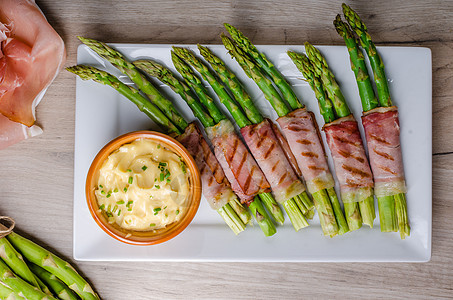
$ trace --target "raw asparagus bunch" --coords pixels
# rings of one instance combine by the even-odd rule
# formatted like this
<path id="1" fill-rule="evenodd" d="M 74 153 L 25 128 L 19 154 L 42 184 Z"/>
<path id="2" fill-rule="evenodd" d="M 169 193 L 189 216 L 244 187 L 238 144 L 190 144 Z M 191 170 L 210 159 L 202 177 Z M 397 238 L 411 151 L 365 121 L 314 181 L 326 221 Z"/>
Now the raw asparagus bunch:
<path id="1" fill-rule="evenodd" d="M 236 100 L 244 111 L 251 124 L 258 125 L 250 128 L 257 129 L 267 125 L 267 124 L 263 117 L 254 104 L 249 95 L 237 78 L 235 74 L 228 69 L 222 60 L 215 55 L 209 48 L 198 45 L 200 52 L 205 59 L 211 66 L 226 87 L 230 89 L 235 96 Z M 307 193 L 304 190 L 302 193 L 295 196 L 293 198 L 287 199 L 282 203 L 295 229 L 298 230 L 308 225 L 305 219 L 301 218 L 301 215 L 308 215 L 314 211 L 310 200 Z M 285 176 L 291 177 L 293 176 L 297 178 L 297 176 L 289 167 Z M 243 132 L 243 137 L 247 136 L 247 126 L 242 126 L 241 132 Z M 278 146 L 273 148 L 278 154 L 280 150 L 275 148 L 281 148 Z M 292 212 L 298 208 L 302 214 Z M 277 163 L 283 164 L 286 159 L 286 157 Z M 274 138 L 271 133 L 268 139 L 272 140 Z M 249 145 L 249 148 L 253 149 L 253 145 Z M 266 163 L 261 162 L 264 168 Z M 286 165 L 290 166 L 289 161 Z M 268 144 L 272 147 L 273 147 L 273 144 Z M 233 98 L 228 101 L 232 102 Z M 298 180 L 293 183 L 297 184 Z M 272 174 L 267 175 L 272 176 Z"/>
<path id="2" fill-rule="evenodd" d="M 337 31 L 343 38 L 348 48 L 351 63 L 351 67 L 355 75 L 364 112 L 363 123 L 372 114 L 376 114 L 373 110 L 379 106 L 388 108 L 388 111 L 392 110 L 392 103 L 385 74 L 383 62 L 368 32 L 366 26 L 355 11 L 345 4 L 341 5 L 348 24 L 342 22 L 341 18 L 338 14 L 334 21 L 334 25 Z M 401 238 L 403 239 L 410 234 L 410 228 L 407 215 L 407 207 L 404 182 L 404 174 L 400 174 L 403 178 L 403 186 L 398 189 L 401 191 L 395 191 L 389 195 L 378 195 L 378 203 L 381 227 L 381 231 L 385 232 L 396 231 L 400 231 Z M 368 56 L 374 75 L 379 102 L 376 98 L 374 92 L 362 52 L 356 42 L 355 36 L 352 31 L 356 32 L 362 46 L 365 50 Z M 402 166 L 402 161 L 397 161 L 400 165 L 400 173 L 403 173 Z M 399 135 L 399 129 L 393 133 Z M 401 159 L 401 153 L 395 153 Z M 396 115 L 397 120 L 397 111 L 392 113 Z M 367 137 L 368 147 L 370 142 Z"/>
<path id="3" fill-rule="evenodd" d="M 280 118 L 291 117 L 293 113 L 306 113 L 297 107 L 292 113 L 288 106 L 274 87 L 269 79 L 263 74 L 262 69 L 258 66 L 256 62 L 250 59 L 251 54 L 246 52 L 226 36 L 222 35 L 222 40 L 224 45 L 231 55 L 240 65 L 248 77 L 254 80 L 263 93 L 265 97 L 276 111 Z M 314 199 L 314 203 L 317 208 L 324 234 L 331 237 L 337 234 L 343 234 L 349 231 L 347 223 L 345 219 L 337 196 L 334 187 L 333 180 L 327 167 L 327 162 L 321 147 L 320 151 L 326 166 L 327 171 L 330 176 L 331 187 L 327 188 L 322 187 L 311 193 Z M 299 156 L 298 164 L 302 171 L 306 166 L 306 158 Z M 241 35 L 240 41 L 244 44 L 251 45 L 249 41 Z M 318 140 L 318 145 L 320 142 L 316 131 L 312 136 Z M 258 57 L 257 51 L 253 45 L 254 55 Z M 264 62 L 269 60 L 261 58 L 260 61 Z M 239 36 L 239 31 L 235 29 L 236 35 Z M 302 143 L 313 143 L 308 140 Z M 234 28 L 230 26 L 230 31 Z M 275 70 L 272 74 L 276 74 Z"/>
<path id="4" fill-rule="evenodd" d="M 207 129 L 213 127 L 221 121 L 226 119 L 222 112 L 215 106 L 211 97 L 204 91 L 204 87 L 200 84 L 199 80 L 195 74 L 187 74 L 185 81 L 180 80 L 167 68 L 155 62 L 148 60 L 140 60 L 134 62 L 135 66 L 142 70 L 149 75 L 158 79 L 169 86 L 174 91 L 180 95 L 187 103 L 194 113 L 195 117 L 197 117 Z M 276 233 L 275 227 L 263 207 L 259 198 L 256 195 L 251 202 L 247 202 L 252 213 L 260 227 L 267 237 Z M 194 91 L 198 92 L 198 98 L 192 93 L 189 84 L 192 86 Z M 197 107 L 203 107 L 201 101 L 204 102 L 206 109 L 199 110 Z M 172 54 L 173 61 L 180 60 L 176 55 Z M 219 122 L 215 124 L 214 119 L 215 117 Z M 183 62 L 179 61 L 178 63 L 183 64 Z"/>
<path id="5" fill-rule="evenodd" d="M 344 96 L 333 74 L 329 68 L 325 59 L 319 51 L 309 43 L 305 43 L 307 54 L 313 67 L 315 74 L 320 78 L 329 98 L 331 99 L 337 117 L 342 118 L 351 115 L 351 113 Z M 369 226 L 372 228 L 375 217 L 374 196 L 372 194 L 364 200 L 357 203 L 348 201 L 350 199 L 343 199 L 345 206 L 345 212 L 348 211 L 347 215 L 355 216 L 359 212 L 363 223 Z M 359 222 L 358 217 L 356 222 Z"/>
<path id="6" fill-rule="evenodd" d="M 139 109 L 141 111 L 148 115 L 155 123 L 160 125 L 170 133 L 177 136 L 182 134 L 180 130 L 155 106 L 140 94 L 139 91 L 132 87 L 126 85 L 120 81 L 114 76 L 106 72 L 90 66 L 78 65 L 66 69 L 85 80 L 92 80 L 112 87 L 136 105 Z M 246 229 L 245 224 L 249 222 L 250 217 L 248 213 L 235 197 L 217 211 L 218 212 L 236 235 Z M 203 114 L 200 114 L 202 121 L 209 122 L 209 118 Z M 203 112 L 201 106 L 198 111 Z M 170 110 L 163 110 L 168 113 Z"/>

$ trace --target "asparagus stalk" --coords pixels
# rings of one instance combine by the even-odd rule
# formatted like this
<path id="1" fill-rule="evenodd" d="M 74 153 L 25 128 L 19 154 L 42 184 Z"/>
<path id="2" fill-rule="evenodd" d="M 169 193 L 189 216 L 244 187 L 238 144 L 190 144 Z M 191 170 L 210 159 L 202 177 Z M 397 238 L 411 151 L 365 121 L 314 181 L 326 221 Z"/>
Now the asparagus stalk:
<path id="1" fill-rule="evenodd" d="M 47 250 L 27 239 L 13 232 L 6 237 L 16 249 L 18 249 L 27 260 L 43 268 L 61 280 L 71 289 L 75 292 L 84 300 L 100 299 L 86 280 L 76 272 L 76 270 L 67 262 L 58 257 Z"/>
<path id="2" fill-rule="evenodd" d="M 374 78 L 379 99 L 380 105 L 385 107 L 392 106 L 392 103 L 390 95 L 386 77 L 384 69 L 384 65 L 380 56 L 377 51 L 375 46 L 371 39 L 371 36 L 368 34 L 366 25 L 362 21 L 356 12 L 347 5 L 343 3 L 342 6 L 344 15 L 347 21 L 350 26 L 356 33 L 359 37 L 362 46 L 366 51 L 369 58 L 372 69 L 374 73 Z"/>
<path id="3" fill-rule="evenodd" d="M 336 113 L 339 118 L 345 117 L 351 114 L 347 104 L 339 86 L 337 83 L 333 74 L 329 68 L 325 59 L 319 51 L 319 50 L 307 42 L 305 44 L 305 48 L 308 56 L 312 64 L 315 74 L 320 77 L 323 85 L 327 91 L 329 98 L 332 100 Z M 358 203 L 348 201 L 344 202 L 345 210 L 347 216 L 348 224 L 351 230 L 357 229 L 361 227 L 361 223 L 368 225 L 372 228 L 375 217 L 374 197 L 373 195 Z"/>
<path id="4" fill-rule="evenodd" d="M 207 66 L 188 49 L 174 47 L 174 53 L 172 54 L 173 62 L 176 68 L 185 79 L 189 82 L 191 77 L 196 77 L 192 69 L 190 69 L 184 61 L 175 54 L 176 52 L 182 57 L 199 72 L 202 76 L 212 87 L 218 96 L 221 102 L 230 112 L 238 125 L 242 128 L 251 124 L 250 120 L 245 116 L 241 109 L 230 96 L 226 88 L 217 79 L 217 75 L 209 70 Z M 270 193 L 261 193 L 259 196 L 268 210 L 276 221 L 283 225 L 284 219 L 282 211 L 273 197 Z M 200 99 L 203 95 L 199 95 Z"/>
<path id="5" fill-rule="evenodd" d="M 282 93 L 283 97 L 289 104 L 293 110 L 304 107 L 302 106 L 304 105 L 300 103 L 290 85 L 282 75 L 277 69 L 267 58 L 263 53 L 259 52 L 257 48 L 251 43 L 251 41 L 232 25 L 225 23 L 224 25 L 227 30 L 230 34 L 233 39 L 238 45 L 242 50 L 255 60 L 258 65 L 267 73 L 272 80 L 278 87 Z"/>
<path id="6" fill-rule="evenodd" d="M 13 300 L 28 300 L 21 295 L 20 296 L 20 292 L 16 292 L 10 288 L 4 285 L 0 282 L 0 299 Z"/>
<path id="7" fill-rule="evenodd" d="M 355 11 L 345 4 L 342 7 L 346 20 L 359 37 L 362 47 L 364 47 L 368 55 L 373 72 L 380 105 L 384 107 L 393 106 L 390 95 L 383 62 L 367 30 L 366 26 Z M 381 219 L 381 231 L 394 231 L 398 228 L 402 239 L 410 235 L 410 228 L 407 216 L 407 207 L 406 198 L 404 192 L 394 196 L 392 201 L 391 197 L 382 197 L 378 198 L 379 208 L 381 217 L 381 206 L 383 211 Z M 348 40 L 341 32 L 341 20 L 337 15 L 337 24 L 339 24 L 337 31 L 344 37 L 345 41 Z M 397 228 L 394 221 L 395 219 L 398 220 L 398 226 Z M 396 217 L 392 211 L 394 208 L 396 212 Z M 346 23 L 342 26 L 347 28 Z M 382 218 L 384 218 L 384 225 L 382 222 Z M 377 106 L 374 100 L 373 104 Z M 362 99 L 362 103 L 366 101 Z M 369 101 L 373 100 L 370 97 Z"/>
<path id="8" fill-rule="evenodd" d="M 79 65 L 72 67 L 66 69 L 85 80 L 91 79 L 97 82 L 104 84 L 109 85 L 118 91 L 133 103 L 157 124 L 159 124 L 169 132 L 175 135 L 180 134 L 179 130 L 175 127 L 169 119 L 164 115 L 156 107 L 140 94 L 137 90 L 122 83 L 114 76 L 106 72 L 97 69 L 93 67 Z M 237 234 L 241 231 L 245 230 L 245 224 L 249 221 L 250 217 L 244 209 L 240 210 L 237 204 L 235 205 L 235 210 L 239 215 L 235 214 L 227 215 L 221 214 L 222 217 L 228 217 L 234 219 L 224 219 L 227 224 L 231 224 L 235 223 L 239 226 L 231 229 Z M 213 124 L 213 120 L 208 115 L 203 112 L 203 108 L 199 107 L 198 111 L 200 112 L 199 119 L 207 124 Z M 198 108 L 197 103 L 194 98 L 191 103 Z M 182 87 L 181 94 L 184 94 L 184 87 Z M 225 205 L 231 205 L 229 202 Z"/>
<path id="9" fill-rule="evenodd" d="M 42 300 L 49 299 L 56 300 L 55 298 L 50 296 L 46 294 L 36 287 L 32 286 L 22 279 L 14 274 L 2 260 L 0 260 L 0 285 L 4 284 L 8 287 L 14 292 L 23 295 L 26 299 L 33 300 Z"/>
<path id="10" fill-rule="evenodd" d="M 164 128 L 167 129 L 170 134 L 177 135 L 181 134 L 181 132 L 162 112 L 139 93 L 139 91 L 132 87 L 126 85 L 110 74 L 90 66 L 80 65 L 66 68 L 69 72 L 74 73 L 84 80 L 90 80 L 110 86 L 116 90 L 121 94 L 133 102 L 138 108 L 159 125 Z"/>
<path id="11" fill-rule="evenodd" d="M 44 282 L 48 285 L 59 299 L 66 300 L 77 300 L 78 298 L 76 294 L 69 288 L 59 279 L 54 275 L 50 273 L 44 269 L 34 264 L 30 264 L 30 269 Z"/>
<path id="12" fill-rule="evenodd" d="M 16 250 L 5 237 L 0 240 L 0 257 L 13 272 L 31 285 L 41 290 L 39 286 L 38 282 L 35 276 L 26 263 L 23 259 L 22 255 L 18 252 Z"/>
<path id="13" fill-rule="evenodd" d="M 100 42 L 93 39 L 84 38 L 79 36 L 79 40 L 86 45 L 100 56 L 109 62 L 132 80 L 143 93 L 145 93 L 152 103 L 158 107 L 178 128 L 182 130 L 187 127 L 187 123 L 181 115 L 176 110 L 169 100 L 165 98 L 151 82 L 146 79 L 146 77 L 141 74 L 133 64 L 128 61 L 121 53 L 105 44 L 105 43 Z"/>

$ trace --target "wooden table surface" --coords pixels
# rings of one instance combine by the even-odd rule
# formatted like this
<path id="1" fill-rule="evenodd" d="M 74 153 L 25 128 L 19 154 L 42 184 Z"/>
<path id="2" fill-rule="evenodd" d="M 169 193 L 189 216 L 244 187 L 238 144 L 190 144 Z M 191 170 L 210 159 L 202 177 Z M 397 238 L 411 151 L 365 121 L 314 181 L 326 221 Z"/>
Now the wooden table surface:
<path id="1" fill-rule="evenodd" d="M 422 46 L 432 48 L 433 62 L 433 230 L 432 258 L 429 263 L 210 263 L 77 262 L 78 269 L 91 281 L 103 299 L 216 298 L 403 298 L 453 298 L 453 185 L 449 182 L 453 176 L 453 83 L 453 1 L 428 0 L 406 1 L 352 1 L 348 3 L 361 15 L 378 45 Z M 65 41 L 68 55 L 67 66 L 76 62 L 77 34 L 110 42 L 137 43 L 193 43 L 218 44 L 223 22 L 229 22 L 238 26 L 257 44 L 302 44 L 306 39 L 316 44 L 344 45 L 332 25 L 332 20 L 340 10 L 341 1 L 288 1 L 203 1 L 37 0 L 40 6 L 50 22 Z M 0 151 L 0 213 L 15 218 L 19 231 L 76 264 L 72 257 L 73 199 L 75 77 L 64 71 L 57 77 L 37 109 L 37 123 L 45 129 L 43 134 Z"/>

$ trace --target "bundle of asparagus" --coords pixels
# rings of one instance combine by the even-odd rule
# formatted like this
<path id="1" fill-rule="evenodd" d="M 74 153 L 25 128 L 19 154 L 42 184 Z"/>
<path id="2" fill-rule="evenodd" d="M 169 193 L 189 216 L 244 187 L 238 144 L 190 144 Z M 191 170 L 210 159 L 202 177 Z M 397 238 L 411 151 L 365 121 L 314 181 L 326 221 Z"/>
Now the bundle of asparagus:
<path id="1" fill-rule="evenodd" d="M 350 57 L 351 67 L 355 75 L 364 113 L 362 119 L 366 137 L 371 166 L 375 183 L 375 192 L 378 199 L 378 205 L 380 218 L 381 232 L 399 231 L 402 240 L 411 233 L 407 215 L 407 206 L 405 194 L 406 189 L 400 142 L 400 133 L 397 107 L 392 104 L 384 69 L 384 65 L 370 36 L 365 25 L 357 14 L 348 5 L 342 4 L 343 11 L 348 24 L 343 22 L 338 14 L 334 22 L 337 32 L 344 38 Z M 377 100 L 369 77 L 363 54 L 357 43 L 352 30 L 356 33 L 359 38 L 362 47 L 366 50 L 373 72 L 378 96 Z"/>
<path id="2" fill-rule="evenodd" d="M 255 219 L 267 237 L 276 233 L 276 229 L 264 208 L 259 197 L 268 201 L 275 202 L 270 194 L 267 192 L 269 185 L 267 181 L 253 158 L 235 132 L 233 127 L 226 117 L 218 108 L 201 83 L 200 79 L 195 75 L 188 65 L 183 62 L 175 53 L 172 53 L 172 59 L 177 69 L 183 75 L 185 82 L 176 78 L 169 69 L 150 60 L 142 60 L 133 62 L 137 67 L 151 76 L 155 77 L 169 86 L 185 100 L 196 116 L 201 121 L 210 137 L 214 147 L 214 152 L 232 186 L 233 191 L 238 195 L 242 202 L 248 205 Z M 188 85 L 190 85 L 198 96 L 198 99 L 193 95 Z M 195 106 L 200 106 L 203 104 L 205 109 L 198 111 Z M 241 112 L 238 110 L 234 109 L 235 113 L 241 119 Z M 207 122 L 208 118 L 211 122 Z"/>
<path id="3" fill-rule="evenodd" d="M 84 300 L 100 299 L 85 279 L 67 262 L 56 256 L 47 250 L 12 231 L 14 226 L 14 221 L 6 226 L 0 223 L 0 299 L 54 299 L 75 300 L 80 298 Z M 10 222 L 11 218 L 1 217 L 2 220 L 6 219 Z"/>
<path id="4" fill-rule="evenodd" d="M 231 55 L 239 64 L 248 76 L 256 83 L 279 116 L 278 122 L 289 143 L 290 148 L 305 179 L 309 191 L 313 197 L 323 231 L 326 236 L 333 236 L 346 233 L 349 229 L 334 188 L 334 181 L 329 169 L 324 151 L 313 116 L 305 109 L 294 94 L 289 84 L 276 68 L 272 64 L 240 31 L 228 24 L 225 25 L 235 42 L 222 34 L 222 42 Z M 264 70 L 284 94 L 285 101 L 263 72 Z M 291 108 L 289 110 L 287 102 Z"/>
<path id="5" fill-rule="evenodd" d="M 375 216 L 372 175 L 365 152 L 357 123 L 352 115 L 333 74 L 329 69 L 326 61 L 319 51 L 309 43 L 305 43 L 305 47 L 308 57 L 288 50 L 288 54 L 297 67 L 302 73 L 314 91 L 319 103 L 321 113 L 326 123 L 323 128 L 326 134 L 327 140 L 334 162 L 337 177 L 340 183 L 341 193 L 350 230 L 355 230 L 361 227 L 362 223 L 366 224 L 372 227 Z"/>
<path id="6" fill-rule="evenodd" d="M 186 147 L 195 160 L 200 171 L 204 196 L 212 208 L 219 213 L 236 235 L 244 230 L 250 219 L 250 215 L 237 199 L 219 163 L 211 151 L 198 126 L 194 123 L 188 124 L 175 108 L 172 103 L 161 94 L 132 63 L 128 62 L 121 53 L 105 44 L 96 40 L 79 37 L 81 41 L 125 74 L 147 95 L 148 99 L 144 98 L 136 89 L 125 85 L 112 75 L 92 67 L 80 66 L 73 67 L 67 69 L 78 75 L 83 79 L 87 80 L 91 79 L 104 84 L 110 85 L 134 103 L 142 111 L 146 114 L 155 122 L 172 134 Z M 190 98 L 192 105 L 205 126 L 214 124 L 212 119 L 204 113 L 203 109 L 194 99 Z M 186 89 L 181 85 L 181 92 Z"/>
<path id="7" fill-rule="evenodd" d="M 218 90 L 217 86 L 221 86 L 221 91 L 226 91 L 226 93 L 217 92 L 217 94 L 226 107 L 230 112 L 240 128 L 241 133 L 246 143 L 269 182 L 274 196 L 278 203 L 282 204 L 286 211 L 296 231 L 309 225 L 303 215 L 310 215 L 313 210 L 313 205 L 306 192 L 303 184 L 298 178 L 287 159 L 285 154 L 274 132 L 270 122 L 262 117 L 251 100 L 249 95 L 237 80 L 236 76 L 227 69 L 221 60 L 217 57 L 205 47 L 199 46 L 200 51 L 208 62 L 217 61 L 218 65 L 212 64 L 215 73 L 211 72 L 200 59 L 187 49 L 181 48 L 176 48 L 175 52 L 193 66 L 214 87 Z M 278 206 L 269 204 L 266 206 L 273 215 Z M 231 98 L 228 91 L 236 89 L 236 101 Z M 216 79 L 220 78 L 224 85 Z M 217 66 L 222 65 L 221 70 Z M 236 106 L 239 102 L 240 107 Z M 237 97 L 240 93 L 241 97 Z M 241 107 L 245 113 L 242 112 Z"/>

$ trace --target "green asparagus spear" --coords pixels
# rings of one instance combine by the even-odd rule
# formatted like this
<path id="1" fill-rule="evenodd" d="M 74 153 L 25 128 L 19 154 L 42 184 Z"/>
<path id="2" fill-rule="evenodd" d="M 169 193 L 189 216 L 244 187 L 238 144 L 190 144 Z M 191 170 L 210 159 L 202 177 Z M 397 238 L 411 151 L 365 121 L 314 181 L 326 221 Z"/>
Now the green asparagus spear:
<path id="1" fill-rule="evenodd" d="M 143 76 L 132 63 L 129 62 L 121 53 L 105 44 L 105 43 L 100 42 L 93 39 L 84 38 L 79 36 L 80 41 L 81 41 L 100 56 L 109 62 L 132 80 L 143 93 L 145 93 L 152 103 L 158 107 L 179 129 L 183 130 L 187 127 L 187 123 L 176 110 L 170 101 L 163 96 L 154 85 Z"/>
<path id="2" fill-rule="evenodd" d="M 256 196 L 255 195 L 255 199 L 250 203 L 249 208 L 251 210 L 252 214 L 260 227 L 266 236 L 271 236 L 275 234 L 276 233 L 276 229 L 274 225 L 270 219 L 262 204 L 261 203 L 260 199 Z"/>
<path id="3" fill-rule="evenodd" d="M 77 300 L 78 298 L 76 294 L 69 288 L 59 279 L 54 275 L 42 268 L 34 264 L 30 264 L 30 269 L 44 282 L 48 285 L 59 299 L 66 300 Z"/>
<path id="4" fill-rule="evenodd" d="M 27 299 L 32 300 L 56 300 L 55 298 L 50 296 L 46 294 L 36 287 L 32 286 L 22 279 L 14 274 L 2 260 L 0 260 L 0 285 L 3 283 L 12 290 L 16 293 L 20 293 L 22 295 Z M 10 236 L 15 233 L 11 233 Z"/>
<path id="5" fill-rule="evenodd" d="M 75 66 L 66 68 L 70 72 L 74 73 L 84 80 L 92 80 L 110 86 L 116 90 L 121 94 L 130 100 L 143 112 L 155 122 L 162 127 L 168 130 L 169 134 L 178 135 L 182 133 L 160 110 L 148 101 L 134 88 L 126 85 L 120 81 L 114 76 L 106 72 L 90 66 L 80 65 Z"/>
<path id="6" fill-rule="evenodd" d="M 264 120 L 261 114 L 257 109 L 251 98 L 235 74 L 228 69 L 223 61 L 219 58 L 208 48 L 198 44 L 198 48 L 201 54 L 204 58 L 211 66 L 225 85 L 230 88 L 237 100 L 241 105 L 248 119 L 254 124 L 258 124 Z"/>
<path id="7" fill-rule="evenodd" d="M 364 56 L 362 52 L 359 48 L 353 35 L 348 25 L 341 21 L 340 15 L 338 15 L 334 21 L 334 25 L 338 33 L 342 36 L 345 41 L 350 56 L 351 68 L 355 75 L 358 87 L 362 105 L 363 111 L 368 111 L 375 108 L 379 106 L 378 100 L 376 98 L 368 72 L 365 62 Z"/>
<path id="8" fill-rule="evenodd" d="M 229 111 L 240 127 L 243 127 L 251 124 L 249 120 L 245 116 L 240 107 L 235 104 L 231 97 L 228 93 L 224 86 L 218 81 L 216 77 L 207 67 L 203 62 L 199 59 L 189 50 L 185 48 L 173 47 L 173 50 L 176 55 L 172 55 L 173 62 L 177 68 L 181 60 L 173 59 L 177 56 L 192 66 L 200 73 L 204 80 L 208 82 L 214 91 L 217 95 L 221 103 L 225 105 Z"/>
<path id="9" fill-rule="evenodd" d="M 304 106 L 300 103 L 290 85 L 282 75 L 272 63 L 268 60 L 264 54 L 258 51 L 256 47 L 252 44 L 250 40 L 246 37 L 237 29 L 233 26 L 229 24 L 225 23 L 224 25 L 227 30 L 230 34 L 233 39 L 238 45 L 242 50 L 255 60 L 258 64 L 269 76 L 272 80 L 278 87 L 282 93 L 283 97 L 289 104 L 293 110 Z"/>
<path id="10" fill-rule="evenodd" d="M 13 300 L 28 300 L 21 295 L 20 296 L 20 292 L 16 292 L 10 288 L 8 287 L 7 287 L 1 283 L 0 284 L 0 299 Z"/>
<path id="11" fill-rule="evenodd" d="M 171 71 L 165 67 L 157 63 L 150 60 L 136 60 L 133 64 L 138 68 L 147 74 L 158 79 L 169 86 L 174 92 L 178 93 L 189 106 L 194 113 L 195 117 L 200 120 L 204 127 L 208 127 L 216 125 L 214 121 L 197 99 L 185 82 L 182 81 L 175 77 Z"/>
<path id="12" fill-rule="evenodd" d="M 374 73 L 374 77 L 378 94 L 380 105 L 385 107 L 392 106 L 392 103 L 390 95 L 386 77 L 384 69 L 384 65 L 380 56 L 377 51 L 375 46 L 371 39 L 371 36 L 368 34 L 366 25 L 362 21 L 356 12 L 347 5 L 343 3 L 342 6 L 344 15 L 347 21 L 350 26 L 356 33 L 359 36 L 362 47 L 365 49 L 369 58 L 372 69 Z"/>
<path id="13" fill-rule="evenodd" d="M 74 268 L 70 264 L 43 248 L 29 240 L 28 240 L 13 232 L 6 237 L 16 249 L 29 261 L 43 268 L 54 275 L 65 283 L 70 288 L 74 291 L 84 300 L 88 300 L 99 299 L 98 295 L 94 292 L 92 288 L 86 280 L 76 272 Z"/>
<path id="14" fill-rule="evenodd" d="M 317 99 L 319 104 L 319 108 L 320 112 L 324 119 L 325 123 L 329 123 L 336 119 L 334 113 L 331 100 L 325 96 L 324 90 L 318 76 L 315 75 L 313 67 L 308 59 L 305 55 L 290 51 L 287 51 L 289 56 L 304 76 L 313 90 Z"/>
<path id="15" fill-rule="evenodd" d="M 279 116 L 283 116 L 289 113 L 290 111 L 286 105 L 286 104 L 272 84 L 272 82 L 263 74 L 258 66 L 254 62 L 250 60 L 244 52 L 238 47 L 234 44 L 232 40 L 224 35 L 222 35 L 222 41 L 225 47 L 229 52 L 232 57 L 237 61 L 244 71 L 248 77 L 254 80 L 259 87 L 262 91 L 265 97 L 271 104 Z"/>

